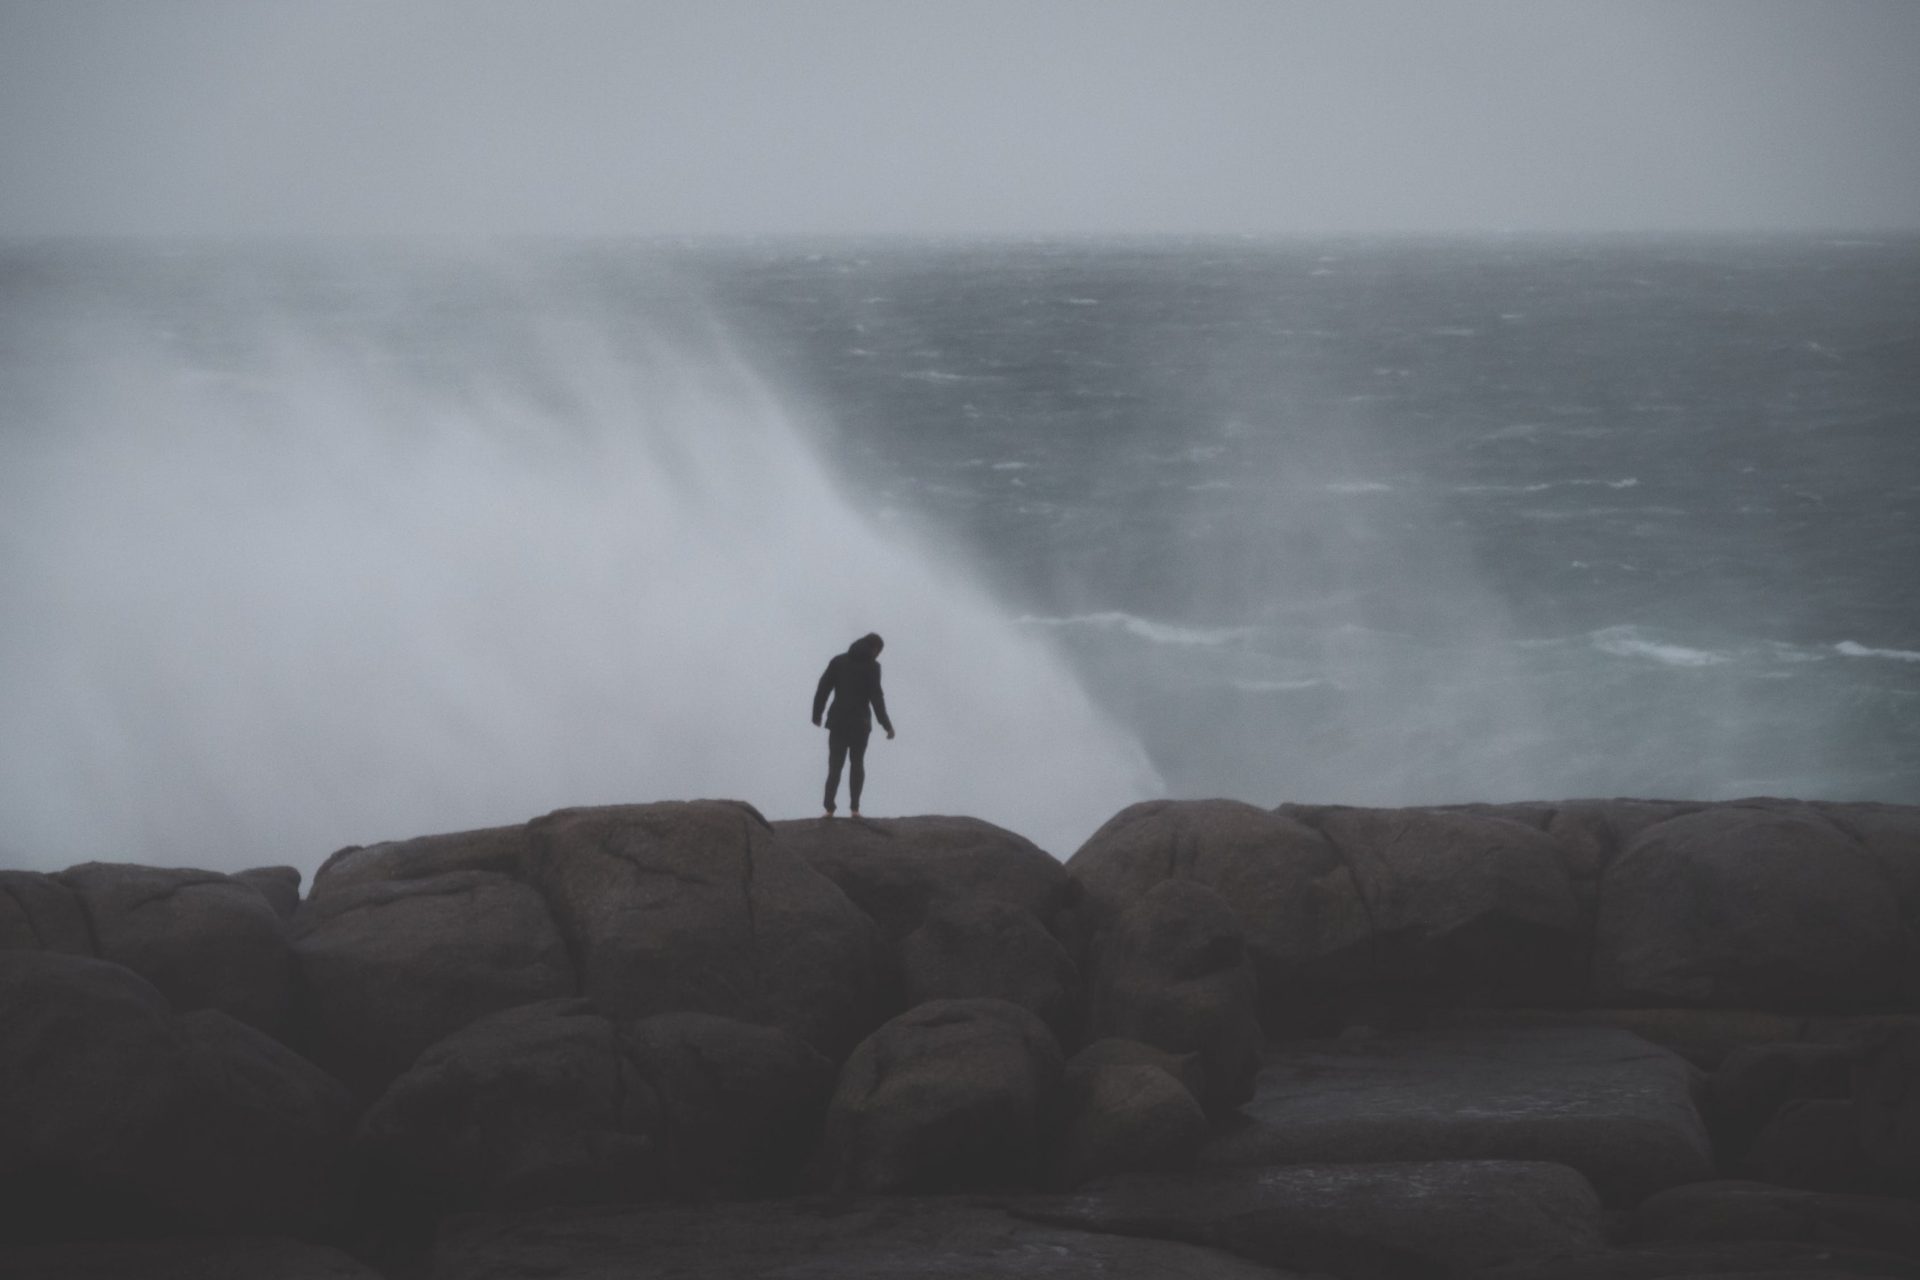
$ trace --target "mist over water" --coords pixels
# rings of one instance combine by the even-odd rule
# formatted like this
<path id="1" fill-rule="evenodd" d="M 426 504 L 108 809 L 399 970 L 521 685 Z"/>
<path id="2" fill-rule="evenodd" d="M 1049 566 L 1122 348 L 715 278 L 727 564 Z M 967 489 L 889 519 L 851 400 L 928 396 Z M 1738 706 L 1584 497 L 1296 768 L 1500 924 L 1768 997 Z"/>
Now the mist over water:
<path id="1" fill-rule="evenodd" d="M 110 251 L 18 248 L 7 271 L 5 421 L 0 436 L 0 705 L 0 862 L 50 868 L 93 857 L 229 869 L 285 861 L 308 869 L 345 844 L 521 820 L 564 805 L 710 796 L 747 799 L 773 818 L 817 813 L 826 736 L 807 722 L 809 697 L 825 660 L 867 630 L 880 630 L 898 738 L 869 751 L 868 813 L 973 813 L 1021 831 L 1062 857 L 1117 808 L 1162 787 L 1139 745 L 1088 700 L 1048 639 L 1015 626 L 972 576 L 902 517 L 883 524 L 858 512 L 812 446 L 804 406 L 767 380 L 685 283 L 639 259 L 620 272 L 574 270 L 564 255 L 487 257 L 391 250 Z"/>

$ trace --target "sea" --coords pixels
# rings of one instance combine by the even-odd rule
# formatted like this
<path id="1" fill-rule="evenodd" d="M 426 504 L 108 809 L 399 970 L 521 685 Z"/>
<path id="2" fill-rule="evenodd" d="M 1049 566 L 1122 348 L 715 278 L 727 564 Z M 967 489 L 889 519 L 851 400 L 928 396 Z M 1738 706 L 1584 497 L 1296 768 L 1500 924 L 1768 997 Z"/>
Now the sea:
<path id="1" fill-rule="evenodd" d="M 1920 239 L 1902 236 L 1499 238 L 415 241 L 11 240 L 0 248 L 0 865 L 52 868 L 92 858 L 223 868 L 317 862 L 339 846 L 522 820 L 567 805 L 732 797 L 775 819 L 818 814 L 825 748 L 808 706 L 827 658 L 877 630 L 896 737 L 868 751 L 867 814 L 969 813 L 1022 832 L 1062 858 L 1125 804 L 1164 797 L 1400 805 L 1626 795 L 1710 800 L 1762 795 L 1920 803 Z"/>

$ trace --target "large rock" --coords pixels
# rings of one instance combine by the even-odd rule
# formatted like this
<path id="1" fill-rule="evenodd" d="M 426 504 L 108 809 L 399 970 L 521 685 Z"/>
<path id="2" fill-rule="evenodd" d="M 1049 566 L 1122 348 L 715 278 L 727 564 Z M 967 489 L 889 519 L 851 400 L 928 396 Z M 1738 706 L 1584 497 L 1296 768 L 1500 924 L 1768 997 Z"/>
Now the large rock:
<path id="1" fill-rule="evenodd" d="M 1066 1069 L 1062 1112 L 1064 1120 L 1055 1182 L 1070 1189 L 1092 1179 L 1118 1174 L 1173 1171 L 1190 1168 L 1209 1130 L 1206 1115 L 1193 1093 L 1165 1068 L 1147 1063 L 1082 1062 L 1077 1057 Z"/>
<path id="2" fill-rule="evenodd" d="M 364 884 L 385 881 L 424 879 L 458 871 L 484 871 L 516 878 L 525 876 L 529 845 L 524 824 L 436 834 L 341 849 L 326 860 L 315 875 L 310 896 L 319 897 Z"/>
<path id="3" fill-rule="evenodd" d="M 1596 937 L 1595 982 L 1599 998 L 1630 1003 L 1687 1004 L 1800 1011 L 1872 1008 L 1889 1002 L 1900 988 L 1897 963 L 1909 944 L 1889 877 L 1878 862 L 1831 823 L 1805 808 L 1727 805 L 1650 826 L 1610 867 L 1602 884 Z"/>
<path id="4" fill-rule="evenodd" d="M 1601 1202 L 1585 1178 L 1572 1169 L 1547 1162 L 1450 1161 L 1429 1163 L 1354 1164 L 1218 1171 L 1200 1175 L 1119 1177 L 1072 1197 L 1021 1204 L 1020 1212 L 1051 1223 L 1107 1232 L 1168 1236 L 1216 1247 L 1270 1265 L 1348 1277 L 1440 1277 L 1533 1255 L 1576 1253 L 1604 1246 Z"/>
<path id="5" fill-rule="evenodd" d="M 355 1140 L 381 1204 L 428 1214 L 454 1209 L 631 1200 L 660 1194 L 668 1171 L 658 1099 L 623 1051 L 615 1026 L 582 999 L 551 1001 L 494 1014 L 431 1046 L 381 1097 L 361 1120 Z"/>
<path id="6" fill-rule="evenodd" d="M 1920 1260 L 1920 1203 L 1904 1198 L 1819 1193 L 1753 1182 L 1715 1181 L 1672 1188 L 1655 1195 L 1636 1208 L 1627 1221 L 1624 1234 L 1629 1242 L 1714 1241 L 1783 1241 L 1872 1249 Z"/>
<path id="7" fill-rule="evenodd" d="M 578 992 L 572 963 L 544 900 L 529 886 L 493 873 L 466 870 L 413 880 L 368 882 L 310 898 L 296 918 L 293 947 L 301 982 L 303 1030 L 312 1055 L 363 1094 L 372 1095 L 409 1067 L 424 1048 L 489 1013 Z"/>
<path id="8" fill-rule="evenodd" d="M 1347 992 L 1366 983 L 1371 944 L 1367 906 L 1345 860 L 1323 836 L 1297 819 L 1230 800 L 1184 801 L 1162 800 L 1130 805 L 1101 827 L 1067 863 L 1080 895 L 1070 932 L 1084 947 L 1162 880 L 1191 880 L 1214 890 L 1231 905 L 1241 920 L 1258 979 L 1263 1019 L 1269 1030 L 1329 1024 Z"/>
<path id="9" fill-rule="evenodd" d="M 878 925 L 883 939 L 898 940 L 919 927 L 931 905 L 959 900 L 986 900 L 1026 912 L 1049 929 L 1069 896 L 1068 876 L 1060 863 L 1022 836 L 984 821 L 968 817 L 920 816 L 896 819 L 792 820 L 772 823 L 784 843 L 835 884 Z"/>
<path id="10" fill-rule="evenodd" d="M 783 1027 L 831 1057 L 843 1055 L 869 1025 L 873 956 L 872 922 L 837 888 L 788 848 L 754 809 L 738 802 L 704 801 L 558 811 L 529 825 L 534 872 L 579 963 L 583 993 L 610 1015 L 625 1021 L 667 1012 L 694 1011 Z"/>
<path id="11" fill-rule="evenodd" d="M 154 984 L 180 1012 L 214 1007 L 277 1035 L 286 1029 L 291 1007 L 291 969 L 284 921 L 258 890 L 229 876 L 205 871 L 157 868 L 127 864 L 87 863 L 60 873 L 58 878 L 75 892 L 89 921 L 98 957 L 127 967 Z"/>
<path id="12" fill-rule="evenodd" d="M 1777 1110 L 1752 1141 L 1743 1167 L 1754 1179 L 1779 1185 L 1817 1191 L 1846 1193 L 1878 1191 L 1879 1176 L 1863 1150 L 1856 1106 L 1850 1099 L 1812 1099 L 1791 1101 Z"/>
<path id="13" fill-rule="evenodd" d="M 0 1247 L 0 1274 L 25 1280 L 382 1280 L 379 1273 L 336 1248 L 277 1237 L 228 1237 L 80 1243 L 15 1249 Z"/>
<path id="14" fill-rule="evenodd" d="M 1574 893 L 1589 918 L 1596 907 L 1599 883 L 1613 860 L 1647 828 L 1705 807 L 1696 803 L 1626 799 L 1572 800 L 1550 805 L 1544 831 L 1553 838 L 1562 855 Z"/>
<path id="15" fill-rule="evenodd" d="M 1920 1192 L 1920 1025 L 1895 1025 L 1868 1036 L 1849 1048 L 1850 1067 L 1849 1090 L 1855 1110 L 1860 1150 L 1889 1183 Z"/>
<path id="16" fill-rule="evenodd" d="M 44 873 L 0 869 L 0 949 L 39 949 L 79 955 L 92 955 L 94 951 L 90 928 L 76 894 L 62 882 Z"/>
<path id="17" fill-rule="evenodd" d="M 1913 1277 L 1920 1274 L 1909 1260 L 1880 1251 L 1795 1242 L 1769 1241 L 1701 1241 L 1650 1243 L 1632 1249 L 1617 1249 L 1523 1260 L 1475 1272 L 1475 1280 L 1709 1280 L 1758 1280 L 1845 1280 L 1849 1277 Z"/>
<path id="18" fill-rule="evenodd" d="M 627 1053 L 659 1098 L 671 1156 L 672 1184 L 676 1194 L 766 1195 L 794 1189 L 807 1159 L 817 1147 L 835 1078 L 833 1063 L 789 1032 L 699 1013 L 659 1014 L 633 1025 L 623 1038 Z"/>
<path id="19" fill-rule="evenodd" d="M 1629 1205 L 1662 1188 L 1713 1176 L 1709 1139 L 1693 1102 L 1691 1069 L 1682 1059 L 1630 1034 L 1607 1028 L 1431 1030 L 1269 1047 L 1245 1127 L 1217 1138 L 1201 1152 L 1202 1167 L 1488 1159 L 1543 1161 L 1567 1165 L 1584 1173 L 1610 1205 Z"/>
<path id="20" fill-rule="evenodd" d="M 930 906 L 920 925 L 897 944 L 897 967 L 903 1009 L 931 1000 L 988 997 L 1004 999 L 1033 1011 L 1063 1041 L 1077 1033 L 1080 1011 L 1078 970 L 1060 942 L 1027 911 L 984 896 L 941 901 Z"/>
<path id="21" fill-rule="evenodd" d="M 1556 841 L 1532 826 L 1484 813 L 1433 810 L 1336 808 L 1319 812 L 1316 825 L 1350 866 L 1366 906 L 1374 942 L 1370 981 L 1389 995 L 1411 996 L 1417 1004 L 1561 1005 L 1578 1003 L 1584 992 L 1585 933 L 1563 854 Z"/>
<path id="22" fill-rule="evenodd" d="M 1218 893 L 1195 881 L 1169 880 L 1157 884 L 1127 910 L 1095 944 L 1090 982 L 1089 1023 L 1091 1035 L 1140 1041 L 1174 1053 L 1197 1053 L 1207 1082 L 1200 1100 L 1211 1114 L 1226 1115 L 1252 1095 L 1261 1049 L 1256 982 L 1238 917 Z"/>
<path id="23" fill-rule="evenodd" d="M 298 868 L 284 865 L 264 867 L 252 868 L 235 873 L 233 879 L 252 888 L 266 900 L 283 922 L 291 922 L 299 906 L 302 875 Z"/>
<path id="24" fill-rule="evenodd" d="M 890 1021 L 861 1043 L 842 1069 L 828 1113 L 819 1178 L 837 1190 L 922 1192 L 976 1187 L 1037 1185 L 1045 1176 L 1044 1151 L 1064 1069 L 1057 1043 L 1035 1014 L 1002 1000 L 930 1001 Z"/>
<path id="25" fill-rule="evenodd" d="M 441 1224 L 433 1262 L 434 1280 L 552 1280 L 556 1277 L 643 1277 L 647 1280 L 871 1280 L 974 1280 L 978 1277 L 1018 1276 L 1046 1280 L 1291 1280 L 1290 1275 L 1193 1244 L 1101 1234 L 1026 1221 L 994 1207 L 951 1199 L 833 1197 L 831 1201 L 788 1201 L 457 1217 Z"/>
<path id="26" fill-rule="evenodd" d="M 156 988 L 126 968 L 106 962 L 50 952 L 0 951 L 0 1171 L 0 1236 L 16 1240 L 82 1239 L 141 1232 L 312 1231 L 328 1223 L 338 1206 L 336 1177 L 349 1111 L 348 1097 L 338 1084 L 270 1037 L 214 1009 L 176 1018 Z"/>
<path id="27" fill-rule="evenodd" d="M 1756 1136 L 1787 1103 L 1811 1099 L 1845 1099 L 1850 1096 L 1849 1072 L 1855 1053 L 1842 1045 L 1792 1042 L 1745 1047 L 1731 1052 L 1710 1079 L 1705 1112 L 1720 1167 L 1725 1171 L 1741 1168 Z"/>

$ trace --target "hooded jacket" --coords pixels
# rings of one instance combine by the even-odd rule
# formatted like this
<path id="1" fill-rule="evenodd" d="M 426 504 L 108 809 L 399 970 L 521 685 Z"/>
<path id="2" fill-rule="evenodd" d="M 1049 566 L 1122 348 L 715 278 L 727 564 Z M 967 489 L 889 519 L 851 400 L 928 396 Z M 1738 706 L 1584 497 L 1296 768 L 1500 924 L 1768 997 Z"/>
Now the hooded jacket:
<path id="1" fill-rule="evenodd" d="M 875 656 L 880 647 L 879 636 L 870 634 L 855 641 L 846 652 L 831 659 L 817 686 L 812 708 L 813 720 L 818 723 L 831 693 L 833 705 L 825 712 L 828 729 L 864 735 L 870 732 L 874 717 L 890 733 L 893 729 L 886 708 L 881 683 L 881 667 Z"/>

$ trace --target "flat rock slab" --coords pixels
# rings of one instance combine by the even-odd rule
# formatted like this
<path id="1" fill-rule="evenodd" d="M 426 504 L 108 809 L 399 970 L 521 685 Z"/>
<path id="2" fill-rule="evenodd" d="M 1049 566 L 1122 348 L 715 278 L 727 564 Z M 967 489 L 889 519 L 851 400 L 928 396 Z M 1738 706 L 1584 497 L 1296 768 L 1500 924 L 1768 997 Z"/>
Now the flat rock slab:
<path id="1" fill-rule="evenodd" d="M 1459 1160 L 1528 1160 L 1567 1165 L 1586 1175 L 1608 1205 L 1631 1206 L 1662 1188 L 1714 1177 L 1709 1139 L 1692 1097 L 1689 1065 L 1678 1056 L 1629 1033 L 1607 1028 L 1492 1028 L 1408 1032 L 1270 1046 L 1243 1124 L 1202 1148 L 1202 1166 L 1225 1167 Z"/>
<path id="2" fill-rule="evenodd" d="M 1581 1174 L 1567 1166 L 1525 1161 L 1448 1161 L 1218 1170 L 1186 1176 L 1142 1176 L 1111 1179 L 1079 1194 L 1020 1202 L 1014 1211 L 1055 1225 L 1200 1242 L 1263 1263 L 1348 1277 L 1391 1277 L 1449 1274 L 1526 1257 L 1596 1251 L 1607 1243 L 1599 1197 Z"/>
<path id="3" fill-rule="evenodd" d="M 339 1250 L 301 1241 L 269 1237 L 205 1238 L 72 1244 L 0 1250 L 0 1275 L 35 1280 L 381 1280 L 378 1272 Z"/>
<path id="4" fill-rule="evenodd" d="M 434 1255 L 433 1280 L 710 1280 L 721 1276 L 731 1280 L 970 1280 L 990 1276 L 1038 1277 L 1055 1280 L 1290 1280 L 1298 1274 L 1252 1263 L 1203 1246 L 1099 1234 L 1025 1221 L 985 1204 L 950 1198 L 862 1198 L 662 1207 L 648 1210 L 554 1211 L 515 1215 L 459 1217 L 443 1222 Z"/>

